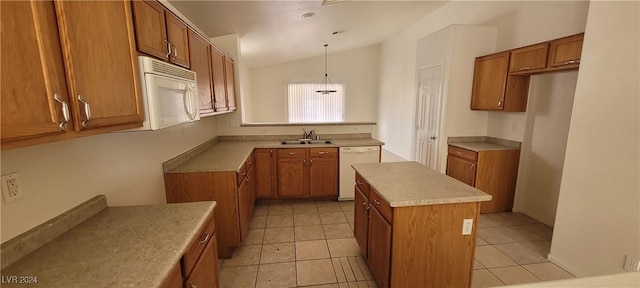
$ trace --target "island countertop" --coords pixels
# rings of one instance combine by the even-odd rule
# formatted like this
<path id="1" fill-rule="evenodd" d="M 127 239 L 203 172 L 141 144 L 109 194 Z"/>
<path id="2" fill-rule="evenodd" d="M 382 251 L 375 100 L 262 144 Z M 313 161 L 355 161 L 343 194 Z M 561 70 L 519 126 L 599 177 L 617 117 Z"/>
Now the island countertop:
<path id="1" fill-rule="evenodd" d="M 431 205 L 457 203 L 477 202 L 490 201 L 492 196 L 477 189 L 427 167 L 416 162 L 394 162 L 392 163 L 377 163 L 353 164 L 352 167 L 358 173 L 393 207 Z"/>
<path id="2" fill-rule="evenodd" d="M 14 285 L 19 287 L 160 287 L 173 268 L 179 261 L 204 224 L 212 215 L 217 202 L 195 202 L 191 203 L 117 207 L 108 207 L 45 245 L 2 270 L 2 277 L 21 276 L 37 277 L 37 283 Z M 13 287 L 3 282 L 3 287 Z"/>

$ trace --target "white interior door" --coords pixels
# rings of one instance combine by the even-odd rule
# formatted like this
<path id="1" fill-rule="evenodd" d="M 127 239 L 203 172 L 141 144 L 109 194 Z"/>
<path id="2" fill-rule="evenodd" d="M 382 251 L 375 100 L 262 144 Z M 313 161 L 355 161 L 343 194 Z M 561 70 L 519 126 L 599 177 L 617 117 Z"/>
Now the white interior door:
<path id="1" fill-rule="evenodd" d="M 432 169 L 437 170 L 439 150 L 439 127 L 442 79 L 442 65 L 438 65 L 419 69 L 418 94 L 416 106 L 417 107 L 415 131 L 414 156 L 416 161 Z"/>

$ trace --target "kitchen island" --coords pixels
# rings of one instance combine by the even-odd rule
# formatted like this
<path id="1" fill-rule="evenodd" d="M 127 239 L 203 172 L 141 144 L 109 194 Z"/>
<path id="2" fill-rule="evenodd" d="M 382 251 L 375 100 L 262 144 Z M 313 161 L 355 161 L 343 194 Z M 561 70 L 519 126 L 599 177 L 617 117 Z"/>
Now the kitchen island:
<path id="1" fill-rule="evenodd" d="M 3 257 L 10 250 L 18 251 L 34 245 L 45 235 L 50 234 L 50 230 L 63 230 L 67 222 L 74 222 L 71 218 L 93 213 L 88 219 L 58 236 L 31 253 L 19 259 L 2 270 L 2 287 L 168 287 L 182 287 L 190 283 L 204 287 L 217 287 L 217 260 L 215 245 L 213 213 L 216 203 L 210 202 L 117 207 L 106 207 L 106 199 L 102 195 L 94 198 L 54 219 L 19 236 L 9 245 L 3 244 Z"/>
<path id="2" fill-rule="evenodd" d="M 492 200 L 490 195 L 415 162 L 356 164 L 352 165 L 356 173 L 355 219 L 354 234 L 379 287 L 470 287 L 473 268 L 477 222 L 480 209 L 480 203 Z"/>

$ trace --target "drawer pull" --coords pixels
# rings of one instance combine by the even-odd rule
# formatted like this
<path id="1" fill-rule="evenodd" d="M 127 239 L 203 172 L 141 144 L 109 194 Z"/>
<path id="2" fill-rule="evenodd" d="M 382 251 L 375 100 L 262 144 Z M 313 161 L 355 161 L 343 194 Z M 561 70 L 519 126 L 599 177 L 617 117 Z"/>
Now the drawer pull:
<path id="1" fill-rule="evenodd" d="M 578 60 L 573 60 L 567 61 L 563 64 L 565 65 L 574 64 L 576 64 L 580 63 L 580 59 L 576 59 Z"/>
<path id="2" fill-rule="evenodd" d="M 366 202 L 364 202 L 362 203 L 363 207 L 366 206 Z"/>
<path id="3" fill-rule="evenodd" d="M 245 171 L 244 172 L 243 171 L 241 175 L 244 176 L 248 173 Z"/>
<path id="4" fill-rule="evenodd" d="M 457 154 L 461 155 L 465 154 L 463 152 L 457 151 L 456 152 Z"/>
<path id="5" fill-rule="evenodd" d="M 327 153 L 325 152 L 321 152 L 323 151 L 317 153 L 320 155 L 323 155 Z"/>
<path id="6" fill-rule="evenodd" d="M 210 235 L 207 233 L 205 233 L 205 238 L 198 242 L 199 245 L 201 245 L 205 243 L 209 240 Z"/>
<path id="7" fill-rule="evenodd" d="M 530 66 L 527 66 L 519 68 L 520 71 L 525 70 L 529 70 L 532 68 Z"/>
<path id="8" fill-rule="evenodd" d="M 382 203 L 378 201 L 379 200 L 374 199 L 374 203 L 377 205 L 380 205 Z"/>
<path id="9" fill-rule="evenodd" d="M 287 154 L 291 155 L 295 155 L 297 153 L 295 152 L 290 152 Z"/>
<path id="10" fill-rule="evenodd" d="M 360 181 L 356 181 L 357 185 L 363 185 L 364 183 Z"/>

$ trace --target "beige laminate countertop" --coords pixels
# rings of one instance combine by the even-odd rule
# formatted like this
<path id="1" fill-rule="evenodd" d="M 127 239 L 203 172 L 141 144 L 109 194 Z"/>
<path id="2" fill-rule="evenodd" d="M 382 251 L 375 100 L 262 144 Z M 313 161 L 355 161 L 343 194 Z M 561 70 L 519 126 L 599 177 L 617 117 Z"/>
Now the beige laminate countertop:
<path id="1" fill-rule="evenodd" d="M 180 259 L 207 219 L 211 216 L 216 205 L 215 201 L 141 206 L 109 207 L 53 240 L 37 250 L 2 270 L 2 277 L 19 276 L 37 276 L 38 284 L 18 284 L 14 287 L 47 287 L 51 288 L 62 287 L 66 288 L 73 287 L 159 287 Z M 15 285 L 3 283 L 2 287 L 11 287 Z"/>
<path id="2" fill-rule="evenodd" d="M 284 145 L 279 141 L 272 140 L 264 141 L 220 141 L 175 168 L 164 173 L 182 173 L 203 172 L 226 171 L 239 171 L 240 167 L 248 157 L 254 148 L 303 148 L 326 147 L 343 147 L 374 146 L 383 145 L 384 143 L 375 139 L 369 138 L 359 138 L 355 139 L 332 139 L 333 144 L 290 144 Z"/>
<path id="3" fill-rule="evenodd" d="M 481 151 L 482 150 L 519 150 L 519 148 L 517 147 L 510 146 L 493 143 L 487 142 L 455 142 L 453 143 L 449 143 L 449 146 L 450 145 L 477 152 Z"/>
<path id="4" fill-rule="evenodd" d="M 493 198 L 488 194 L 429 168 L 416 162 L 393 162 L 391 163 L 379 163 L 353 164 L 352 167 L 393 207 L 414 206 L 459 203 L 489 201 Z"/>

